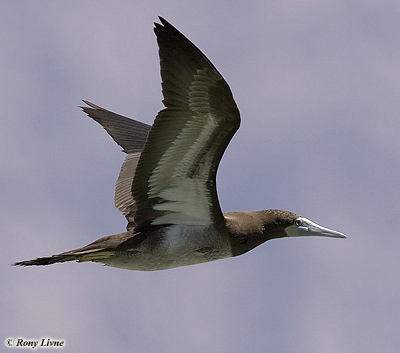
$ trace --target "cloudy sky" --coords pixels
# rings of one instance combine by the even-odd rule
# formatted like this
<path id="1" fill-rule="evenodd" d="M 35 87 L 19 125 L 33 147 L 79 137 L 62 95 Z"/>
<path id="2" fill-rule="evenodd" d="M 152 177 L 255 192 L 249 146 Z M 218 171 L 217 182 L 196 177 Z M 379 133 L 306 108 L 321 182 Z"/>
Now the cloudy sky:
<path id="1" fill-rule="evenodd" d="M 0 117 L 0 215 L 2 251 L 0 262 L 0 336 L 3 352 L 6 338 L 65 339 L 65 352 L 204 352 L 355 353 L 398 352 L 400 341 L 400 260 L 399 214 L 400 202 L 400 2 L 396 0 L 370 1 L 308 0 L 210 1 L 77 1 L 3 1 L 0 5 Z M 11 268 L 11 262 L 62 252 L 85 245 L 100 237 L 125 231 L 125 218 L 113 207 L 113 189 L 124 155 L 104 130 L 78 109 L 83 98 L 121 114 L 149 123 L 162 106 L 157 47 L 152 28 L 160 14 L 182 31 L 211 59 L 230 85 L 242 115 L 242 125 L 223 158 L 218 176 L 219 198 L 224 211 L 278 208 L 290 210 L 348 235 L 348 240 L 321 238 L 283 239 L 270 241 L 241 257 L 159 272 L 134 272 L 91 264 L 68 263 L 38 268 Z"/>

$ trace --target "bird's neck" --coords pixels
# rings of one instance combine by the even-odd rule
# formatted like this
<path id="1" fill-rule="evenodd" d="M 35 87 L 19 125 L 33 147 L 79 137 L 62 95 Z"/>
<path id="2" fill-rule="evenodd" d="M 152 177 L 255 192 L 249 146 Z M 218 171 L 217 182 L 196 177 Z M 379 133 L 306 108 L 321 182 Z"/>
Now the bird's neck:
<path id="1" fill-rule="evenodd" d="M 231 245 L 232 256 L 237 256 L 245 253 L 265 242 L 271 239 L 280 238 L 287 236 L 284 229 L 286 225 L 276 221 L 276 217 L 275 216 L 276 210 L 265 210 L 267 211 L 247 212 L 235 212 L 225 213 L 224 215 Z"/>

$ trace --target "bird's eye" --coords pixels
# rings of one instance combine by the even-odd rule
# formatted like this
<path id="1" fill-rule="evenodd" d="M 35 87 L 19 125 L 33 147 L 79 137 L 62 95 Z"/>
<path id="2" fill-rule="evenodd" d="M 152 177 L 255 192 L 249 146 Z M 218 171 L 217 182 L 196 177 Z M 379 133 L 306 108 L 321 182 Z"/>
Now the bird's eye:
<path id="1" fill-rule="evenodd" d="M 301 226 L 302 224 L 301 220 L 297 219 L 296 221 L 295 219 L 295 225 L 297 226 Z"/>

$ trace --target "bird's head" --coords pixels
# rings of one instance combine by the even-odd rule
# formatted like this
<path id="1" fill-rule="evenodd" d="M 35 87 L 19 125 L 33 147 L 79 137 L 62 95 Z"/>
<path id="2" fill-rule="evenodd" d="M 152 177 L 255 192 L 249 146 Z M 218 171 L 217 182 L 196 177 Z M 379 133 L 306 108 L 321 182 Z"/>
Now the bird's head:
<path id="1" fill-rule="evenodd" d="M 232 249 L 233 256 L 240 255 L 254 248 L 268 240 L 287 237 L 308 236 L 321 236 L 337 238 L 347 238 L 344 234 L 321 226 L 306 218 L 291 212 L 277 209 L 254 212 L 233 212 L 224 214 L 227 227 L 231 235 Z"/>
<path id="2" fill-rule="evenodd" d="M 337 238 L 346 238 L 346 235 L 337 231 L 321 226 L 304 217 L 298 216 L 292 220 L 291 224 L 284 229 L 286 234 L 288 237 L 307 236 L 321 236 Z"/>

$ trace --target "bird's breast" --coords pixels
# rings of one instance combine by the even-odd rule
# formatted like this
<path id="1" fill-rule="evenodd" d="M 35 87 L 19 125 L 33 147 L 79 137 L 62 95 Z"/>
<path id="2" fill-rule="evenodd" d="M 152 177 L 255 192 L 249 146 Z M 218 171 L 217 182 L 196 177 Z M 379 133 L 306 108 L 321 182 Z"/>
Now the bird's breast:
<path id="1" fill-rule="evenodd" d="M 161 229 L 147 237 L 137 248 L 130 250 L 118 252 L 116 254 L 105 261 L 105 265 L 127 269 L 147 271 L 160 270 L 202 263 L 224 258 L 232 257 L 231 249 L 228 237 L 225 233 L 219 231 L 213 227 L 172 225 Z"/>

